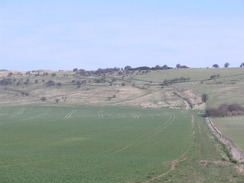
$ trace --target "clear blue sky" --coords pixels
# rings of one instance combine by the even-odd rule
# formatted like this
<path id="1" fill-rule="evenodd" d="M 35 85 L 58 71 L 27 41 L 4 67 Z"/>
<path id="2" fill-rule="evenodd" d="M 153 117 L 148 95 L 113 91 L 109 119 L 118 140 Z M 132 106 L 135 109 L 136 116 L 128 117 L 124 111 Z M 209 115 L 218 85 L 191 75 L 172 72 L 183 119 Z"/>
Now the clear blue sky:
<path id="1" fill-rule="evenodd" d="M 178 63 L 193 67 L 210 67 L 216 63 L 221 66 L 228 61 L 232 67 L 238 67 L 244 60 L 244 0 L 115 0 L 35 0 L 0 0 L 0 69 L 19 70 L 34 70 L 38 69 L 67 70 L 75 68 L 91 70 L 92 69 L 111 67 L 122 67 L 129 65 L 133 67 L 162 65 L 166 64 L 174 67 Z"/>

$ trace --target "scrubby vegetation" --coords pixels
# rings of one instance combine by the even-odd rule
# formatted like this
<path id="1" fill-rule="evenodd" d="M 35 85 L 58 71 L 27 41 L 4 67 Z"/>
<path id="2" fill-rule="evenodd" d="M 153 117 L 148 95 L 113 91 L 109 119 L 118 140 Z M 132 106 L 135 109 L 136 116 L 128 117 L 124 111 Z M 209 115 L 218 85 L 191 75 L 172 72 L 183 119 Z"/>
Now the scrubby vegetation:
<path id="1" fill-rule="evenodd" d="M 208 99 L 208 95 L 206 94 L 202 94 L 202 97 L 201 98 L 204 103 L 206 103 Z"/>
<path id="2" fill-rule="evenodd" d="M 188 78 L 181 76 L 183 77 L 171 79 L 166 79 L 163 81 L 163 85 L 167 85 L 175 83 L 184 82 L 189 82 L 190 81 L 190 77 L 186 77 Z"/>
<path id="3" fill-rule="evenodd" d="M 238 104 L 233 104 L 229 105 L 225 104 L 223 104 L 221 105 L 217 108 L 207 108 L 206 111 L 207 116 L 216 117 L 235 116 L 240 115 L 244 115 L 244 108 Z"/>
<path id="4" fill-rule="evenodd" d="M 219 78 L 221 76 L 218 74 L 214 74 L 216 75 L 211 75 L 210 78 L 211 79 L 215 80 Z"/>

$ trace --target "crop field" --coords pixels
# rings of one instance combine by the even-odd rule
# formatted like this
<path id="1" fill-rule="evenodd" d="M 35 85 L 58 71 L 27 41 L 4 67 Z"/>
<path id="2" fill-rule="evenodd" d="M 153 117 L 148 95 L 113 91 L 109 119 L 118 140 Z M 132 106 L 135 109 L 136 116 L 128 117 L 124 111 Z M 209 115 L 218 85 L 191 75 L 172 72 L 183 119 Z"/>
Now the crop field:
<path id="1" fill-rule="evenodd" d="M 147 109 L 127 107 L 69 107 L 21 106 L 19 107 L 0 107 L 0 183 L 39 182 L 47 183 L 74 182 L 164 182 L 170 181 L 177 182 L 215 182 L 244 181 L 243 177 L 236 170 L 235 165 L 226 163 L 229 165 L 214 163 L 210 163 L 207 167 L 198 163 L 203 160 L 211 161 L 223 161 L 222 148 L 214 139 L 203 120 L 196 112 L 167 109 Z"/>
<path id="2" fill-rule="evenodd" d="M 187 117 L 175 114 L 168 111 L 150 111 L 134 109 L 120 108 L 116 109 L 108 108 L 68 108 L 58 107 L 54 108 L 48 107 L 18 107 L 14 108 L 1 108 L 1 138 L 0 142 L 1 146 L 1 180 L 7 182 L 33 182 L 33 178 L 37 182 L 57 182 L 77 180 L 81 182 L 117 182 L 123 182 L 141 180 L 145 179 L 151 173 L 159 174 L 167 169 L 163 162 L 171 161 L 184 155 L 192 144 L 191 133 L 191 120 Z M 15 174 L 18 172 L 19 176 Z"/>
<path id="3" fill-rule="evenodd" d="M 244 117 L 242 116 L 238 116 L 234 117 L 218 118 L 213 118 L 213 120 L 216 126 L 222 133 L 223 134 L 227 137 L 231 139 L 236 145 L 244 150 L 244 130 L 243 132 L 244 126 Z"/>

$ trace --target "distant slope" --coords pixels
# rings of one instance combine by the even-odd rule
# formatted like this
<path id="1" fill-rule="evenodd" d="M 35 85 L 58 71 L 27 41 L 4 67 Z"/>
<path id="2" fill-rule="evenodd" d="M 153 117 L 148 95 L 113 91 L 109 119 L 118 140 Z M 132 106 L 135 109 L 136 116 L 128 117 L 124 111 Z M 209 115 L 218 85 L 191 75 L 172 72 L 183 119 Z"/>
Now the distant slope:
<path id="1" fill-rule="evenodd" d="M 176 69 L 148 71 L 141 70 L 133 71 L 126 70 L 103 73 L 91 73 L 83 71 L 78 72 L 68 71 L 60 71 L 58 72 L 42 70 L 29 72 L 5 71 L 0 71 L 0 96 L 1 98 L 0 105 L 119 105 L 134 106 L 158 108 L 163 107 L 191 108 L 204 109 L 204 106 L 201 101 L 201 94 L 205 93 L 209 95 L 209 100 L 207 104 L 215 107 L 223 103 L 238 103 L 244 106 L 244 98 L 241 96 L 244 90 L 244 68 L 218 68 L 192 69 L 186 68 L 184 69 Z M 190 79 L 191 80 L 173 82 L 166 85 L 162 84 L 166 79 L 170 81 L 181 77 Z M 219 78 L 214 80 L 209 78 L 213 75 L 219 75 Z"/>
<path id="2" fill-rule="evenodd" d="M 186 82 L 178 83 L 174 84 L 174 85 L 184 89 L 187 89 L 195 92 L 200 95 L 205 93 L 209 95 L 209 101 L 206 103 L 210 106 L 216 107 L 224 103 L 230 104 L 234 103 L 238 103 L 244 106 L 244 97 L 242 97 L 244 92 L 244 68 L 208 68 L 204 69 L 176 69 L 163 71 L 159 71 L 151 72 L 146 75 L 141 76 L 137 76 L 136 79 L 144 80 L 154 82 L 162 82 L 166 79 L 171 79 L 183 77 L 190 77 L 190 82 Z M 216 79 L 211 79 L 209 78 L 214 75 L 219 75 L 220 77 Z"/>

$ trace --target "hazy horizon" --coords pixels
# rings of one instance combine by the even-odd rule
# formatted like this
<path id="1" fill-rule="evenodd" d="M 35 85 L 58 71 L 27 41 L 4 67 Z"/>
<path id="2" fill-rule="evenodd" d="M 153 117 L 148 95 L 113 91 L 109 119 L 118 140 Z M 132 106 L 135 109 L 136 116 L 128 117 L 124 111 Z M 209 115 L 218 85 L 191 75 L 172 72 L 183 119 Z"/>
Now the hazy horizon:
<path id="1" fill-rule="evenodd" d="M 29 71 L 41 69 L 52 70 L 71 70 L 75 68 L 90 70 L 95 70 L 99 68 L 111 68 L 115 67 L 122 68 L 128 65 L 134 67 L 144 66 L 167 65 L 174 68 L 177 63 L 195 68 L 205 68 L 217 64 L 221 67 L 228 61 L 231 67 L 239 67 L 244 60 L 243 52 L 244 48 L 244 1 L 238 0 L 195 1 L 191 0 L 183 1 L 178 0 L 166 1 L 153 0 L 149 1 L 140 1 L 136 0 L 130 1 L 112 1 L 108 0 L 102 1 L 73 0 L 69 1 L 45 0 L 41 1 L 37 0 L 32 1 L 26 0 L 21 1 L 11 0 L 0 2 L 0 69 Z"/>
<path id="2" fill-rule="evenodd" d="M 17 71 L 21 72 L 34 71 L 43 71 L 41 70 L 46 71 L 73 71 L 73 69 L 79 69 L 77 70 L 83 69 L 87 71 L 95 71 L 99 69 L 110 69 L 114 68 L 123 69 L 127 66 L 128 66 L 127 64 L 126 66 L 118 67 L 114 66 L 108 67 L 103 67 L 92 69 L 87 69 L 83 68 L 75 67 L 68 69 L 63 68 L 57 69 L 40 68 L 36 69 L 26 70 L 13 70 L 2 68 L 0 68 L 0 72 L 1 70 L 4 71 L 14 71 L 12 72 Z M 215 69 L 215 68 L 211 66 L 209 67 L 192 67 L 188 66 L 190 70 L 191 69 L 211 69 L 211 68 Z M 140 65 L 132 68 L 143 67 L 156 67 L 154 66 Z M 166 65 L 169 67 L 173 68 L 171 69 L 176 69 L 176 66 L 165 64 Z M 234 67 L 229 66 L 228 68 L 233 68 L 231 69 L 240 68 L 240 66 Z M 225 68 L 224 65 L 219 65 L 219 68 L 217 69 L 224 68 Z M 187 69 L 185 68 L 180 68 L 183 69 Z M 180 65 L 182 66 L 185 64 Z M 164 65 L 159 65 L 162 66 Z"/>

